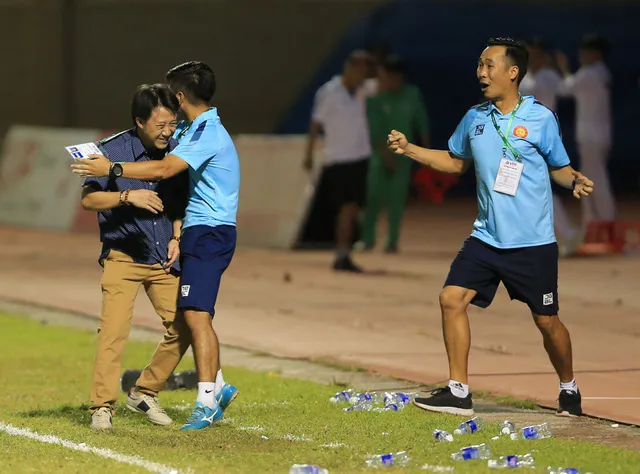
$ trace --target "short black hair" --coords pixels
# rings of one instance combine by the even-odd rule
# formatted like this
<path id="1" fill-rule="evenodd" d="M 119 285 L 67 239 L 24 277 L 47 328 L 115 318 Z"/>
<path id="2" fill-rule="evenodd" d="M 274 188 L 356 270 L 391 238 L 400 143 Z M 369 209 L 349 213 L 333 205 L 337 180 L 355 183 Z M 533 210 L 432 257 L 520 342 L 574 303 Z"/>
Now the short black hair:
<path id="1" fill-rule="evenodd" d="M 595 34 L 588 34 L 583 37 L 580 45 L 580 49 L 587 50 L 597 51 L 604 55 L 608 53 L 610 49 L 610 45 L 609 41 L 602 36 Z"/>
<path id="2" fill-rule="evenodd" d="M 362 49 L 358 49 L 353 51 L 349 54 L 346 61 L 352 64 L 357 64 L 361 62 L 370 63 L 374 60 L 374 58 L 371 53 Z"/>
<path id="3" fill-rule="evenodd" d="M 406 65 L 404 61 L 399 56 L 395 55 L 388 55 L 382 63 L 382 67 L 387 71 L 391 73 L 401 74 L 404 75 L 406 71 Z"/>
<path id="4" fill-rule="evenodd" d="M 216 81 L 214 73 L 211 67 L 204 63 L 199 61 L 189 61 L 174 67 L 167 72 L 166 77 L 167 81 L 175 93 L 182 92 L 193 102 L 201 102 L 210 103 L 216 91 Z"/>
<path id="5" fill-rule="evenodd" d="M 137 117 L 147 121 L 152 114 L 154 109 L 159 106 L 164 107 L 176 114 L 179 112 L 179 102 L 175 95 L 171 90 L 167 84 L 142 84 L 136 89 L 131 102 L 131 111 L 132 121 L 135 127 Z"/>
<path id="6" fill-rule="evenodd" d="M 380 41 L 371 44 L 366 49 L 378 62 L 382 62 L 385 58 L 391 54 L 391 48 L 388 42 Z"/>
<path id="7" fill-rule="evenodd" d="M 517 80 L 518 86 L 527 73 L 529 58 L 529 54 L 523 42 L 514 39 L 509 37 L 500 37 L 496 38 L 490 38 L 487 43 L 487 47 L 494 46 L 504 46 L 506 49 L 505 56 L 511 60 L 513 64 L 518 67 L 519 71 Z"/>
<path id="8" fill-rule="evenodd" d="M 528 43 L 529 47 L 535 48 L 541 51 L 541 52 L 551 54 L 552 50 L 550 43 L 545 40 L 544 38 L 540 37 L 533 37 Z"/>

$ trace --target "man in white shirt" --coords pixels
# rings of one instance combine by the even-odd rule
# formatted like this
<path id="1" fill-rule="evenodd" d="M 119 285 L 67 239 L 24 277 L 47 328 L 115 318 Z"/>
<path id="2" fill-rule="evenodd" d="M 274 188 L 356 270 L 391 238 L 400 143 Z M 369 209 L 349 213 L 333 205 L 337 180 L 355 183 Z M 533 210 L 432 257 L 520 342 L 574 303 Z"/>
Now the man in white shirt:
<path id="1" fill-rule="evenodd" d="M 581 167 L 584 173 L 600 184 L 594 193 L 592 200 L 582 200 L 582 217 L 585 224 L 595 220 L 614 220 L 616 213 L 615 203 L 608 176 L 607 163 L 611 146 L 612 134 L 610 100 L 611 75 L 603 59 L 609 48 L 608 42 L 602 37 L 595 35 L 589 35 L 583 38 L 579 52 L 580 68 L 575 74 L 571 74 L 567 57 L 564 53 L 558 53 L 557 60 L 564 79 L 559 89 L 560 94 L 574 97 L 576 102 L 576 138 L 581 159 Z"/>
<path id="2" fill-rule="evenodd" d="M 522 95 L 532 95 L 540 102 L 555 113 L 557 109 L 557 93 L 563 81 L 562 77 L 555 68 L 549 44 L 541 38 L 535 38 L 528 44 L 529 56 L 529 70 L 520 85 L 519 90 Z M 563 203 L 554 191 L 553 198 L 555 230 L 561 238 L 559 249 L 560 256 L 568 256 L 573 254 L 582 242 L 583 238 L 582 233 L 572 225 Z"/>
<path id="3" fill-rule="evenodd" d="M 315 142 L 320 133 L 324 131 L 324 147 L 323 176 L 335 205 L 339 209 L 336 232 L 337 251 L 333 268 L 339 271 L 362 272 L 361 268 L 354 264 L 350 256 L 352 245 L 361 207 L 365 200 L 368 163 L 371 153 L 371 148 L 366 113 L 366 98 L 375 93 L 376 81 L 366 81 L 370 65 L 373 59 L 369 53 L 362 51 L 355 51 L 346 59 L 342 75 L 334 77 L 317 91 L 312 116 L 304 165 L 307 170 L 313 168 L 313 153 Z"/>

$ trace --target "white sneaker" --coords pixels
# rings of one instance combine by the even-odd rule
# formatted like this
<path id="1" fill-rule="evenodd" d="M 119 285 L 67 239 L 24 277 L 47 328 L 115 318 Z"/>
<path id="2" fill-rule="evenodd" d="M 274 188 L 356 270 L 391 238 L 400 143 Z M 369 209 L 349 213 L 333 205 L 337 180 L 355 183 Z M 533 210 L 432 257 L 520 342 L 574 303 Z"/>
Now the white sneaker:
<path id="1" fill-rule="evenodd" d="M 112 416 L 111 409 L 107 407 L 101 407 L 94 411 L 92 415 L 91 428 L 97 430 L 101 430 L 112 429 Z"/>
<path id="2" fill-rule="evenodd" d="M 126 401 L 126 406 L 132 411 L 146 415 L 150 422 L 157 425 L 170 425 L 173 421 L 159 404 L 156 397 L 154 397 L 141 393 L 137 393 L 132 390 L 129 394 Z"/>

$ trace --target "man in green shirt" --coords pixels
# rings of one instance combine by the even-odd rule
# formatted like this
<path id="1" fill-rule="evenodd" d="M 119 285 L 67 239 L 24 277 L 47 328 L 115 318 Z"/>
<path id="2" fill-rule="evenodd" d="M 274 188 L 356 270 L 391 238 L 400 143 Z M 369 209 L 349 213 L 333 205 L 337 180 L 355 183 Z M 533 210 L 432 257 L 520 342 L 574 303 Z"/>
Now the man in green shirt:
<path id="1" fill-rule="evenodd" d="M 373 153 L 369 164 L 367 190 L 367 197 L 362 238 L 365 249 L 371 249 L 375 246 L 376 236 L 376 225 L 380 211 L 386 207 L 388 222 L 388 234 L 386 252 L 397 252 L 401 225 L 410 185 L 411 171 L 411 161 L 408 157 L 390 153 L 386 144 L 388 129 L 407 130 L 413 139 L 417 130 L 424 146 L 428 146 L 428 120 L 421 93 L 417 87 L 405 83 L 404 75 L 405 69 L 404 64 L 398 57 L 390 56 L 378 67 L 379 85 L 379 93 L 367 100 L 367 114 Z"/>

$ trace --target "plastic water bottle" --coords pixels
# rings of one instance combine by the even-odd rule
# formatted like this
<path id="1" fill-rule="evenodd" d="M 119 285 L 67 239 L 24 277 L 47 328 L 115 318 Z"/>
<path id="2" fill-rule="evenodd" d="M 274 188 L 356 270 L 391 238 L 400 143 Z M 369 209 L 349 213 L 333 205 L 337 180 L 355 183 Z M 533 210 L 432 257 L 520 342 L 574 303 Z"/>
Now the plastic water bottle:
<path id="1" fill-rule="evenodd" d="M 502 456 L 497 460 L 488 460 L 488 467 L 492 469 L 503 469 L 523 467 L 535 467 L 534 462 L 534 458 L 530 453 L 523 455 Z"/>
<path id="2" fill-rule="evenodd" d="M 407 404 L 411 403 L 411 399 L 405 394 L 401 392 L 396 392 L 392 393 L 386 393 L 382 402 L 386 405 L 396 405 L 401 411 Z"/>
<path id="3" fill-rule="evenodd" d="M 484 420 L 477 416 L 460 424 L 458 428 L 454 430 L 454 434 L 460 435 L 461 434 L 472 434 L 478 432 L 482 430 L 484 426 Z"/>
<path id="4" fill-rule="evenodd" d="M 418 394 L 414 392 L 389 392 L 385 395 L 391 395 L 396 398 L 401 400 L 405 404 L 409 403 L 414 399 L 415 399 Z"/>
<path id="5" fill-rule="evenodd" d="M 525 427 L 520 430 L 520 438 L 525 439 L 542 439 L 549 438 L 553 435 L 547 423 L 542 423 L 542 424 Z"/>
<path id="6" fill-rule="evenodd" d="M 398 411 L 402 409 L 397 406 L 398 405 L 393 404 L 389 404 L 382 407 L 374 408 L 374 409 L 370 411 L 377 412 L 377 413 L 393 411 Z"/>
<path id="7" fill-rule="evenodd" d="M 499 434 L 502 435 L 510 435 L 514 433 L 516 433 L 516 429 L 515 424 L 510 421 L 506 420 L 501 424 Z"/>
<path id="8" fill-rule="evenodd" d="M 366 465 L 370 467 L 403 466 L 407 466 L 410 461 L 409 455 L 404 451 L 400 452 L 394 453 L 382 454 L 371 456 L 366 461 Z"/>
<path id="9" fill-rule="evenodd" d="M 454 438 L 452 434 L 448 432 L 443 430 L 435 429 L 433 432 L 433 438 L 438 441 L 443 442 L 452 442 Z"/>
<path id="10" fill-rule="evenodd" d="M 548 474 L 582 474 L 582 473 L 579 469 L 575 468 L 552 467 L 548 467 L 547 470 L 548 470 Z M 586 472 L 583 474 L 590 474 L 592 473 Z"/>
<path id="11" fill-rule="evenodd" d="M 404 409 L 404 406 L 399 406 L 393 403 L 388 403 L 390 404 L 385 404 L 385 406 L 384 407 L 374 408 L 372 411 L 380 413 L 380 412 L 397 411 Z"/>
<path id="12" fill-rule="evenodd" d="M 320 467 L 316 465 L 309 465 L 307 464 L 303 465 L 299 464 L 295 464 L 289 469 L 289 474 L 328 474 L 328 470 Z"/>
<path id="13" fill-rule="evenodd" d="M 372 411 L 374 407 L 375 406 L 371 403 L 363 402 L 358 404 L 343 408 L 343 411 L 347 412 L 362 411 Z"/>
<path id="14" fill-rule="evenodd" d="M 408 466 L 410 459 L 408 455 L 405 451 L 401 452 L 375 455 L 366 460 L 366 466 L 378 468 L 376 467 L 399 466 Z"/>
<path id="15" fill-rule="evenodd" d="M 363 403 L 369 403 L 373 405 L 377 404 L 382 403 L 384 399 L 384 395 L 377 392 L 365 392 L 363 393 L 359 393 L 352 395 L 349 401 L 352 405 Z"/>
<path id="16" fill-rule="evenodd" d="M 350 389 L 347 390 L 338 392 L 332 396 L 329 400 L 330 402 L 335 403 L 349 401 L 354 394 L 354 390 Z"/>
<path id="17" fill-rule="evenodd" d="M 480 444 L 466 447 L 461 449 L 457 452 L 451 454 L 452 459 L 456 461 L 461 461 L 481 459 L 489 459 L 491 456 L 491 451 L 489 447 L 485 444 Z"/>

